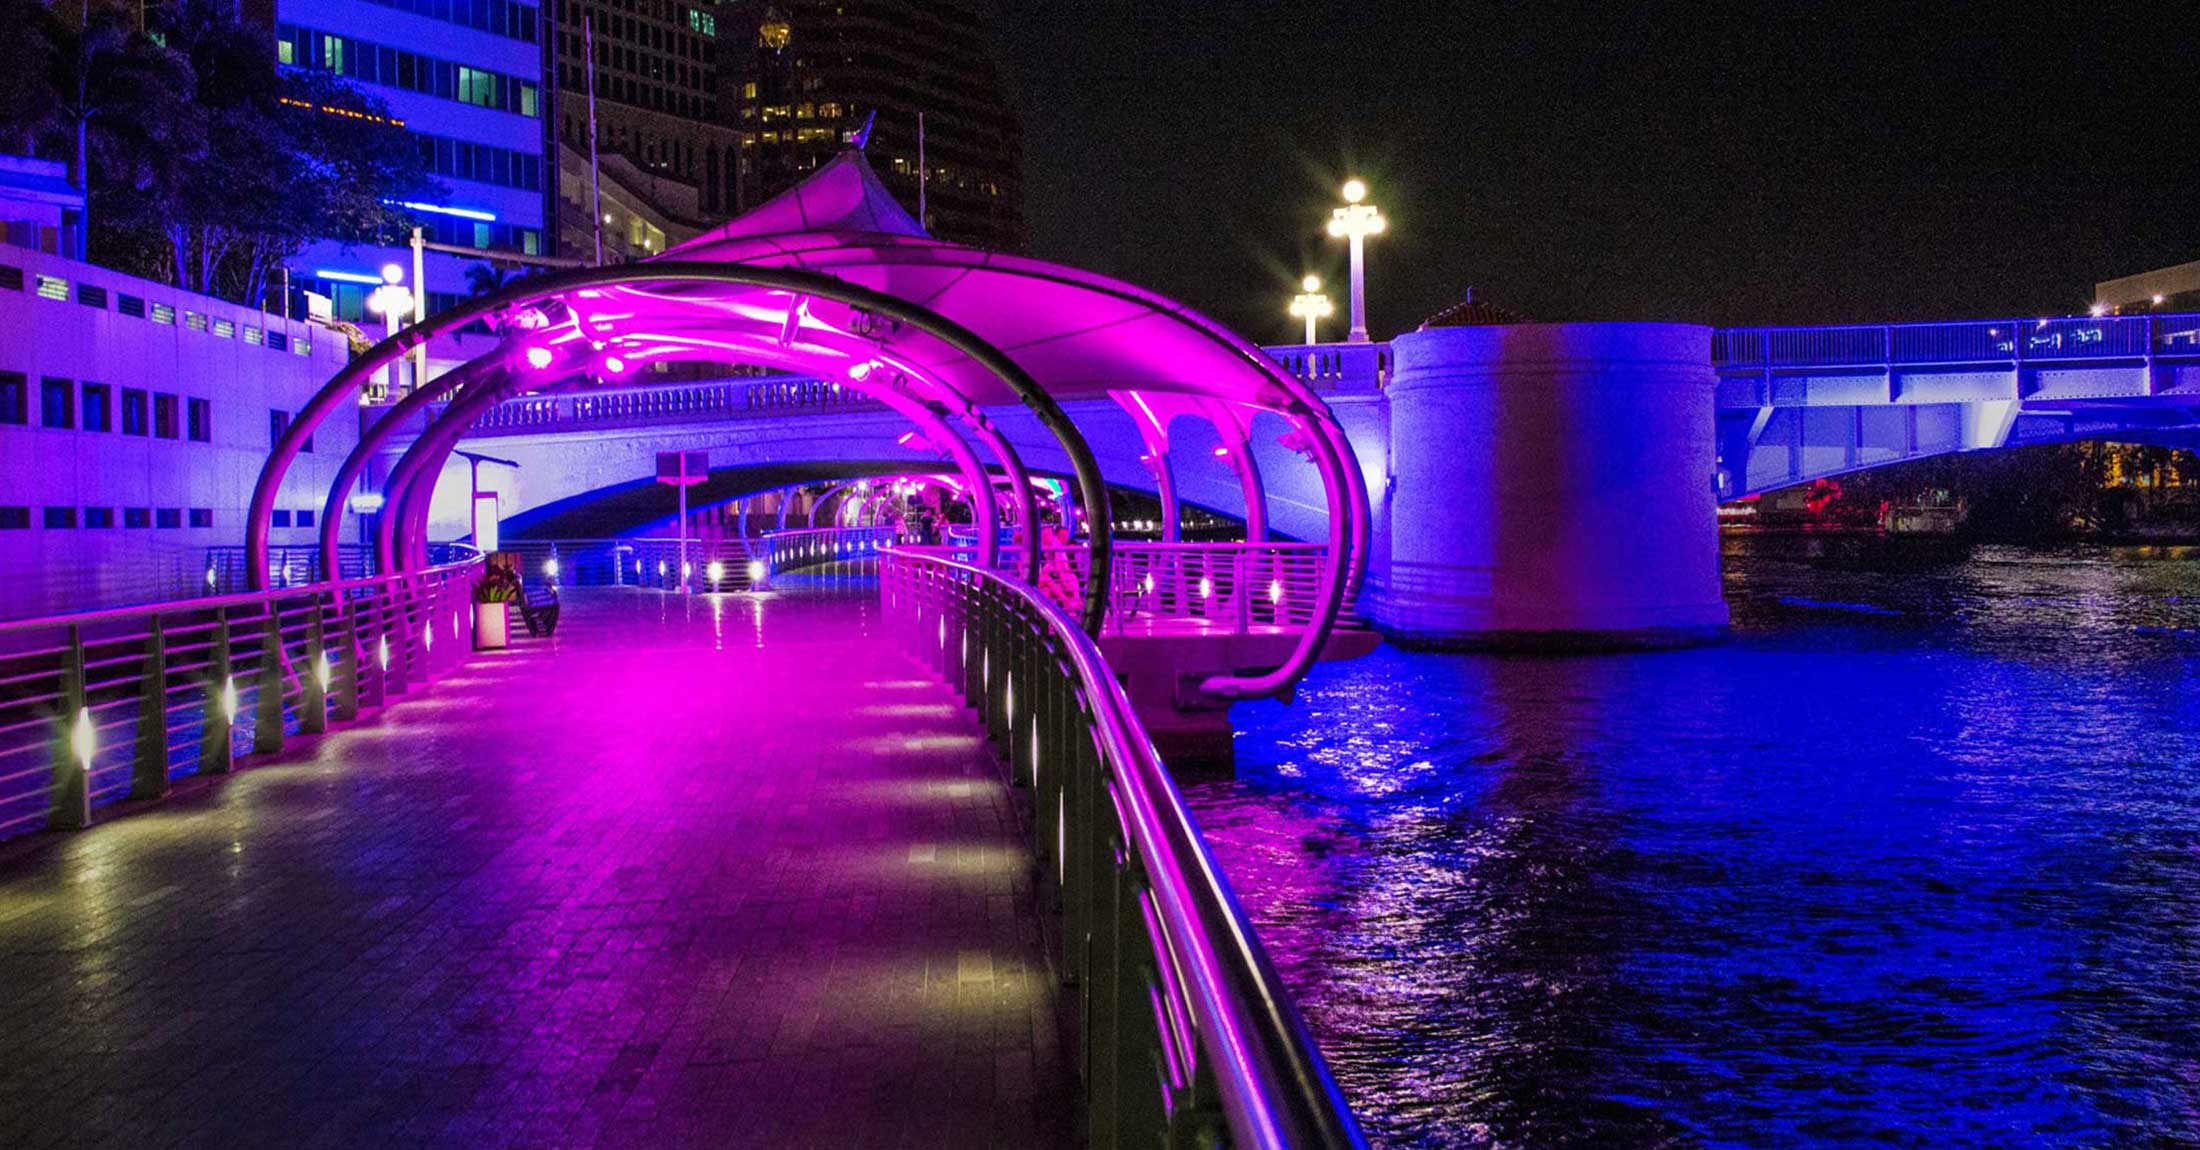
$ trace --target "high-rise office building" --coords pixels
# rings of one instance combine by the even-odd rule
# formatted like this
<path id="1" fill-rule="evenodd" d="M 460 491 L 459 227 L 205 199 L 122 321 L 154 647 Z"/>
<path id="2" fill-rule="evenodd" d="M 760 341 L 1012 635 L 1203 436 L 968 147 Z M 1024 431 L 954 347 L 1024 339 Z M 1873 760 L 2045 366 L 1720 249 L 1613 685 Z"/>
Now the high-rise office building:
<path id="1" fill-rule="evenodd" d="M 559 112 L 558 137 L 567 151 L 566 233 L 570 241 L 594 228 L 588 221 L 588 42 L 594 45 L 595 116 L 598 152 L 628 161 L 619 175 L 621 203 L 605 205 L 607 258 L 639 256 L 661 249 L 666 224 L 675 235 L 729 217 L 738 210 L 734 170 L 739 138 L 722 99 L 721 0 L 560 0 L 556 76 L 564 97 Z M 624 201 L 640 197 L 639 210 L 629 210 Z"/>
<path id="2" fill-rule="evenodd" d="M 1000 250 L 1020 250 L 1027 242 L 1022 205 L 1020 124 L 1005 99 L 983 21 L 969 0 L 751 0 L 737 6 L 744 14 L 738 41 L 740 62 L 735 74 L 737 121 L 743 132 L 739 178 L 742 204 L 751 205 L 791 185 L 836 153 L 875 115 L 867 152 L 880 177 L 912 213 L 919 207 L 919 113 L 923 113 L 924 221 L 931 232 L 944 239 Z"/>
<path id="3" fill-rule="evenodd" d="M 524 0 L 246 0 L 246 14 L 271 23 L 281 65 L 339 74 L 380 99 L 417 140 L 431 176 L 447 190 L 437 202 L 412 204 L 431 241 L 481 251 L 482 258 L 430 251 L 423 271 L 431 312 L 469 295 L 468 269 L 499 253 L 556 255 L 555 87 L 546 80 L 555 13 Z M 299 275 L 313 279 L 312 289 L 333 297 L 339 318 L 357 319 L 382 267 L 396 263 L 410 280 L 411 252 L 403 237 L 391 237 L 390 245 L 317 243 L 292 264 Z"/>

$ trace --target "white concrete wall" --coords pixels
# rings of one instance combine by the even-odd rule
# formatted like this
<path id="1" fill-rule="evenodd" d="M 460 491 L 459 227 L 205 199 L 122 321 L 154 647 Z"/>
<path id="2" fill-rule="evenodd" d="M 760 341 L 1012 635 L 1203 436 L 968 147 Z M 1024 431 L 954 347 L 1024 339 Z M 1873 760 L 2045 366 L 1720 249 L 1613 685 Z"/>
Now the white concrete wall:
<path id="1" fill-rule="evenodd" d="M 1439 644 L 1499 645 L 1657 640 L 1720 629 L 1728 618 L 1719 583 L 1714 487 L 1714 394 L 1708 328 L 1679 324 L 1611 323 L 1439 328 L 1402 335 L 1392 342 L 1397 366 L 1389 390 L 1394 475 L 1389 538 L 1390 580 L 1371 608 L 1393 637 Z"/>
<path id="2" fill-rule="evenodd" d="M 348 360 L 348 349 L 336 333 L 95 267 L 18 248 L 0 246 L 0 265 L 22 269 L 23 291 L 0 290 L 0 371 L 23 374 L 29 392 L 27 425 L 0 425 L 0 506 L 29 508 L 30 528 L 0 531 L 0 617 L 32 616 L 200 593 L 208 547 L 243 543 L 245 508 L 270 444 L 270 410 L 295 411 Z M 331 420 L 285 483 L 277 507 L 316 513 L 337 465 L 356 441 L 357 419 L 346 412 Z M 124 435 L 121 411 L 123 389 L 142 389 L 151 394 L 178 395 L 179 438 Z M 75 430 L 42 427 L 38 392 L 43 376 L 69 380 L 78 405 Z M 46 507 L 74 507 L 81 525 L 87 506 L 114 509 L 114 528 L 49 529 L 43 526 Z M 109 385 L 112 430 L 83 431 L 82 383 Z M 123 526 L 129 508 L 176 510 L 185 526 L 172 528 Z M 212 442 L 188 439 L 188 398 L 209 400 Z M 311 348 L 306 355 L 250 342 L 250 332 L 274 331 Z M 148 318 L 134 318 L 116 310 L 122 294 L 146 300 Z M 277 544 L 311 542 L 316 530 L 295 527 L 274 532 Z M 102 308 L 76 302 L 85 283 L 108 292 Z M 40 298 L 41 275 L 65 286 L 66 300 Z M 191 509 L 211 511 L 212 527 L 188 527 Z M 154 304 L 174 309 L 173 324 L 151 318 Z M 217 321 L 233 329 L 219 336 Z"/>

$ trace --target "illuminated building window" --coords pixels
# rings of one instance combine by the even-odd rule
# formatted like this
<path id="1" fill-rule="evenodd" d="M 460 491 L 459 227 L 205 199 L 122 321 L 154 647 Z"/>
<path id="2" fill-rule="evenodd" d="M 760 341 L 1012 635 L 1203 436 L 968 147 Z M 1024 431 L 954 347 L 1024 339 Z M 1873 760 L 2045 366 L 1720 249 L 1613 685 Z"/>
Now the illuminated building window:
<path id="1" fill-rule="evenodd" d="M 123 435 L 146 436 L 149 430 L 149 416 L 148 393 L 142 389 L 123 388 L 121 395 L 121 428 Z"/>

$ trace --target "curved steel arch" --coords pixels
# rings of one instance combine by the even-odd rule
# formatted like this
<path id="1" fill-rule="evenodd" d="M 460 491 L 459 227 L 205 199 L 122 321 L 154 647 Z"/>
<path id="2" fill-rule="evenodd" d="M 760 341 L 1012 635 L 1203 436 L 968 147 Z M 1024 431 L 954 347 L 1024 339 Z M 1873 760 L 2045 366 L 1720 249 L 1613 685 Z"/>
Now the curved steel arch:
<path id="1" fill-rule="evenodd" d="M 319 544 L 324 571 L 335 571 L 340 548 L 341 522 L 349 488 L 365 473 L 367 463 L 404 424 L 458 387 L 488 376 L 486 370 L 474 371 L 474 363 L 446 372 L 404 396 L 379 420 L 361 432 L 358 442 L 339 467 L 323 507 Z"/>
<path id="2" fill-rule="evenodd" d="M 309 400 L 272 449 L 254 488 L 247 519 L 246 576 L 253 590 L 264 589 L 273 509 L 283 480 L 305 441 L 371 374 L 437 336 L 494 313 L 590 287 L 655 283 L 704 283 L 750 287 L 836 301 L 897 320 L 946 344 L 1006 384 L 1061 444 L 1072 465 L 1090 521 L 1103 524 L 1110 520 L 1106 487 L 1090 447 L 1054 399 L 1013 359 L 963 326 L 920 305 L 816 272 L 685 261 L 655 262 L 552 273 L 458 305 L 379 342 L 345 368 Z M 1088 532 L 1089 562 L 1083 623 L 1089 633 L 1097 634 L 1104 616 L 1112 556 L 1112 539 L 1105 531 Z M 871 395 L 879 393 L 853 380 L 850 384 Z"/>

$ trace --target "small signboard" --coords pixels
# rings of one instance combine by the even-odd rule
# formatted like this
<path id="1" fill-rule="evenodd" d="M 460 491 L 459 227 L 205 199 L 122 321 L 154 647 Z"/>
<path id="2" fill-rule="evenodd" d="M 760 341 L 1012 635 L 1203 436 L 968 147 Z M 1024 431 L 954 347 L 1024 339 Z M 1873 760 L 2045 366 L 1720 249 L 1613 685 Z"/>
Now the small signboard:
<path id="1" fill-rule="evenodd" d="M 684 487 L 700 484 L 707 480 L 709 473 L 707 452 L 695 451 L 691 452 L 658 452 L 656 478 L 658 482 Z"/>

